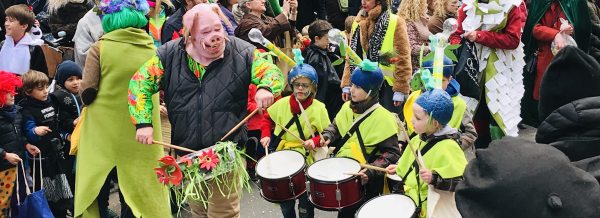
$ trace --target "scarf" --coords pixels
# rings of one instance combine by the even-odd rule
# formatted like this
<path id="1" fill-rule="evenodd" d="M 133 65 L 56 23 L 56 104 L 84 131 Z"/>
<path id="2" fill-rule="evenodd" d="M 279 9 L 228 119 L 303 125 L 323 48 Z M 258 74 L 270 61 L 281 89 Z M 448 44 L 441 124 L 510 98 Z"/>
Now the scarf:
<path id="1" fill-rule="evenodd" d="M 299 106 L 298 101 L 297 102 L 294 94 L 290 95 L 290 104 L 292 112 L 292 114 L 301 114 L 301 111 Z M 305 110 L 311 105 L 313 101 L 313 97 L 311 96 L 303 101 L 302 103 L 301 101 L 302 106 Z"/>
<path id="2" fill-rule="evenodd" d="M 375 62 L 379 61 L 380 52 L 389 22 L 390 17 L 389 13 L 384 11 L 378 17 L 372 34 L 368 35 L 370 33 L 363 33 L 367 34 L 367 38 L 369 39 L 367 47 L 366 55 L 362 55 L 368 59 Z M 351 49 L 358 54 L 362 54 L 362 48 L 359 48 L 360 39 L 361 35 L 361 29 L 359 25 L 352 37 L 350 45 Z M 380 6 L 378 6 L 370 11 L 374 13 L 381 11 Z M 372 17 L 368 16 L 369 17 L 363 19 L 369 19 Z M 362 45 L 362 47 L 366 45 Z"/>
<path id="3" fill-rule="evenodd" d="M 5 117 L 8 121 L 13 122 L 15 119 L 17 112 L 17 107 L 14 105 L 9 105 L 11 106 L 6 105 L 5 106 L 0 108 L 0 116 Z"/>
<path id="4" fill-rule="evenodd" d="M 351 101 L 350 103 L 350 107 L 354 113 L 361 114 L 365 112 L 368 109 L 375 104 L 379 102 L 379 100 L 378 96 L 372 96 L 372 97 L 366 100 L 361 102 L 357 102 Z"/>

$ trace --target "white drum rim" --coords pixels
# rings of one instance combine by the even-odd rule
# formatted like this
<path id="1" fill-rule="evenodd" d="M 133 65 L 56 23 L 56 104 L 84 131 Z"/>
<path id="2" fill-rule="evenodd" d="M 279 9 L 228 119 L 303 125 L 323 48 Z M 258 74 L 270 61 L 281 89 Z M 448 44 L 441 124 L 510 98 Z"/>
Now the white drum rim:
<path id="1" fill-rule="evenodd" d="M 347 175 L 350 177 L 341 180 L 333 181 L 322 180 L 314 177 L 310 176 L 309 172 L 310 168 L 314 166 L 319 162 L 331 159 L 347 159 L 356 162 L 360 167 L 360 163 L 356 160 L 351 158 L 345 157 L 331 157 L 333 158 L 328 158 L 320 160 L 315 162 L 310 166 L 306 169 L 306 173 L 305 174 L 309 181 L 314 182 L 316 182 L 322 184 L 334 184 L 347 182 L 355 179 L 359 176 L 355 175 Z M 360 168 L 359 166 L 359 170 L 360 172 Z"/>
<path id="2" fill-rule="evenodd" d="M 401 196 L 401 197 L 409 199 L 413 206 L 414 206 L 413 215 L 416 212 L 417 206 L 414 200 L 408 196 L 403 194 L 388 194 L 384 195 L 381 195 L 373 198 L 365 202 L 357 211 L 354 217 L 356 218 L 360 218 L 359 215 L 362 210 L 363 212 L 363 208 L 371 202 L 383 197 L 390 196 Z"/>
<path id="3" fill-rule="evenodd" d="M 399 175 L 395 174 L 386 174 L 387 179 L 389 179 L 400 182 L 403 181 L 401 177 Z M 397 178 L 399 179 L 396 179 Z"/>
<path id="4" fill-rule="evenodd" d="M 260 179 L 271 180 L 269 181 L 284 180 L 288 180 L 289 178 L 299 174 L 301 172 L 305 170 L 306 166 L 306 162 L 304 156 L 300 152 L 293 150 L 279 150 L 281 151 L 277 151 L 270 154 L 268 155 L 272 155 L 278 152 L 294 152 L 301 156 L 302 158 L 302 164 L 300 168 L 289 175 L 275 178 L 271 178 L 260 175 L 259 172 L 258 167 L 260 162 L 266 158 L 268 156 L 264 156 L 258 160 L 256 165 L 255 168 L 256 174 Z"/>

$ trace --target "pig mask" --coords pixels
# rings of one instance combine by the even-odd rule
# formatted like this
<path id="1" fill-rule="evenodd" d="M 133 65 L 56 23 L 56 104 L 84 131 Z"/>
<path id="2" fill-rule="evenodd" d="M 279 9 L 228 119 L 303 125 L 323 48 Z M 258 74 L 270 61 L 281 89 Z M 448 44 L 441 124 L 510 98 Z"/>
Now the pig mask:
<path id="1" fill-rule="evenodd" d="M 186 37 L 186 52 L 196 61 L 204 66 L 207 66 L 215 60 L 223 58 L 227 37 L 218 14 L 221 10 L 216 5 L 210 4 L 200 4 L 195 6 L 183 16 L 184 34 Z"/>

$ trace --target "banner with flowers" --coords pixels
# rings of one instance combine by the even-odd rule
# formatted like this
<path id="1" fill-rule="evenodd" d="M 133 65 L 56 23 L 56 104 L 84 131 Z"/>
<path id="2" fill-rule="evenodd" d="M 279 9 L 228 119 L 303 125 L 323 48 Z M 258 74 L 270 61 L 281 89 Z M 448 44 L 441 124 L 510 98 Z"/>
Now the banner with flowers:
<path id="1" fill-rule="evenodd" d="M 201 201 L 206 207 L 208 197 L 212 195 L 214 191 L 218 191 L 222 194 L 227 196 L 233 192 L 238 192 L 245 188 L 250 190 L 249 177 L 245 169 L 245 155 L 242 151 L 238 150 L 235 143 L 231 142 L 219 142 L 212 146 L 194 153 L 181 157 L 177 160 L 171 156 L 165 156 L 159 160 L 159 167 L 155 169 L 158 177 L 158 181 L 172 189 L 176 195 L 174 200 L 179 208 L 183 208 L 183 204 L 188 200 Z M 215 190 L 208 189 L 209 182 L 214 182 L 218 188 Z"/>

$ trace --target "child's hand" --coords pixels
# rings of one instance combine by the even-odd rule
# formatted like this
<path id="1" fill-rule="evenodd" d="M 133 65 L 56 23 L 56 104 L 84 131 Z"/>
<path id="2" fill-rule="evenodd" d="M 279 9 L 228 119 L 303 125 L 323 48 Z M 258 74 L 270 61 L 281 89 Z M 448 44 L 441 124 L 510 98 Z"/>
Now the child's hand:
<path id="1" fill-rule="evenodd" d="M 323 147 L 328 146 L 331 142 L 329 139 L 325 140 L 322 138 L 321 137 L 320 142 L 321 147 Z"/>
<path id="2" fill-rule="evenodd" d="M 168 112 L 167 109 L 165 105 L 165 103 L 162 103 L 160 106 L 160 112 L 161 116 L 166 116 L 164 117 L 168 116 Z"/>
<path id="3" fill-rule="evenodd" d="M 368 181 L 369 179 L 367 175 L 366 174 L 367 169 L 365 168 L 366 169 L 361 169 L 363 170 L 359 171 L 358 175 L 361 177 L 361 181 L 364 186 Z"/>
<path id="4" fill-rule="evenodd" d="M 73 122 L 73 126 L 76 126 L 80 119 L 80 117 L 76 118 Z"/>
<path id="5" fill-rule="evenodd" d="M 34 145 L 30 144 L 26 144 L 25 146 L 27 151 L 33 156 L 38 156 L 36 155 L 40 153 L 40 152 L 39 148 Z"/>
<path id="6" fill-rule="evenodd" d="M 17 155 L 13 153 L 6 153 L 5 155 L 5 159 L 11 163 L 11 164 L 16 165 L 21 161 L 23 160 Z"/>
<path id="7" fill-rule="evenodd" d="M 262 138 L 261 138 L 260 142 L 265 149 L 268 149 L 270 142 L 270 137 L 264 137 Z"/>
<path id="8" fill-rule="evenodd" d="M 39 136 L 44 136 L 50 132 L 52 132 L 52 131 L 49 127 L 45 126 L 39 126 L 34 128 L 34 133 Z"/>
<path id="9" fill-rule="evenodd" d="M 307 140 L 303 142 L 303 147 L 304 145 L 305 149 L 309 150 L 313 150 L 315 148 L 315 144 L 313 140 L 312 139 L 308 139 L 310 140 Z"/>
<path id="10" fill-rule="evenodd" d="M 419 173 L 422 180 L 428 184 L 431 184 L 432 180 L 432 171 L 425 169 L 420 169 Z"/>
<path id="11" fill-rule="evenodd" d="M 390 166 L 389 164 L 386 168 L 387 172 L 387 174 L 393 175 L 396 174 L 397 165 L 396 164 L 392 164 Z"/>

